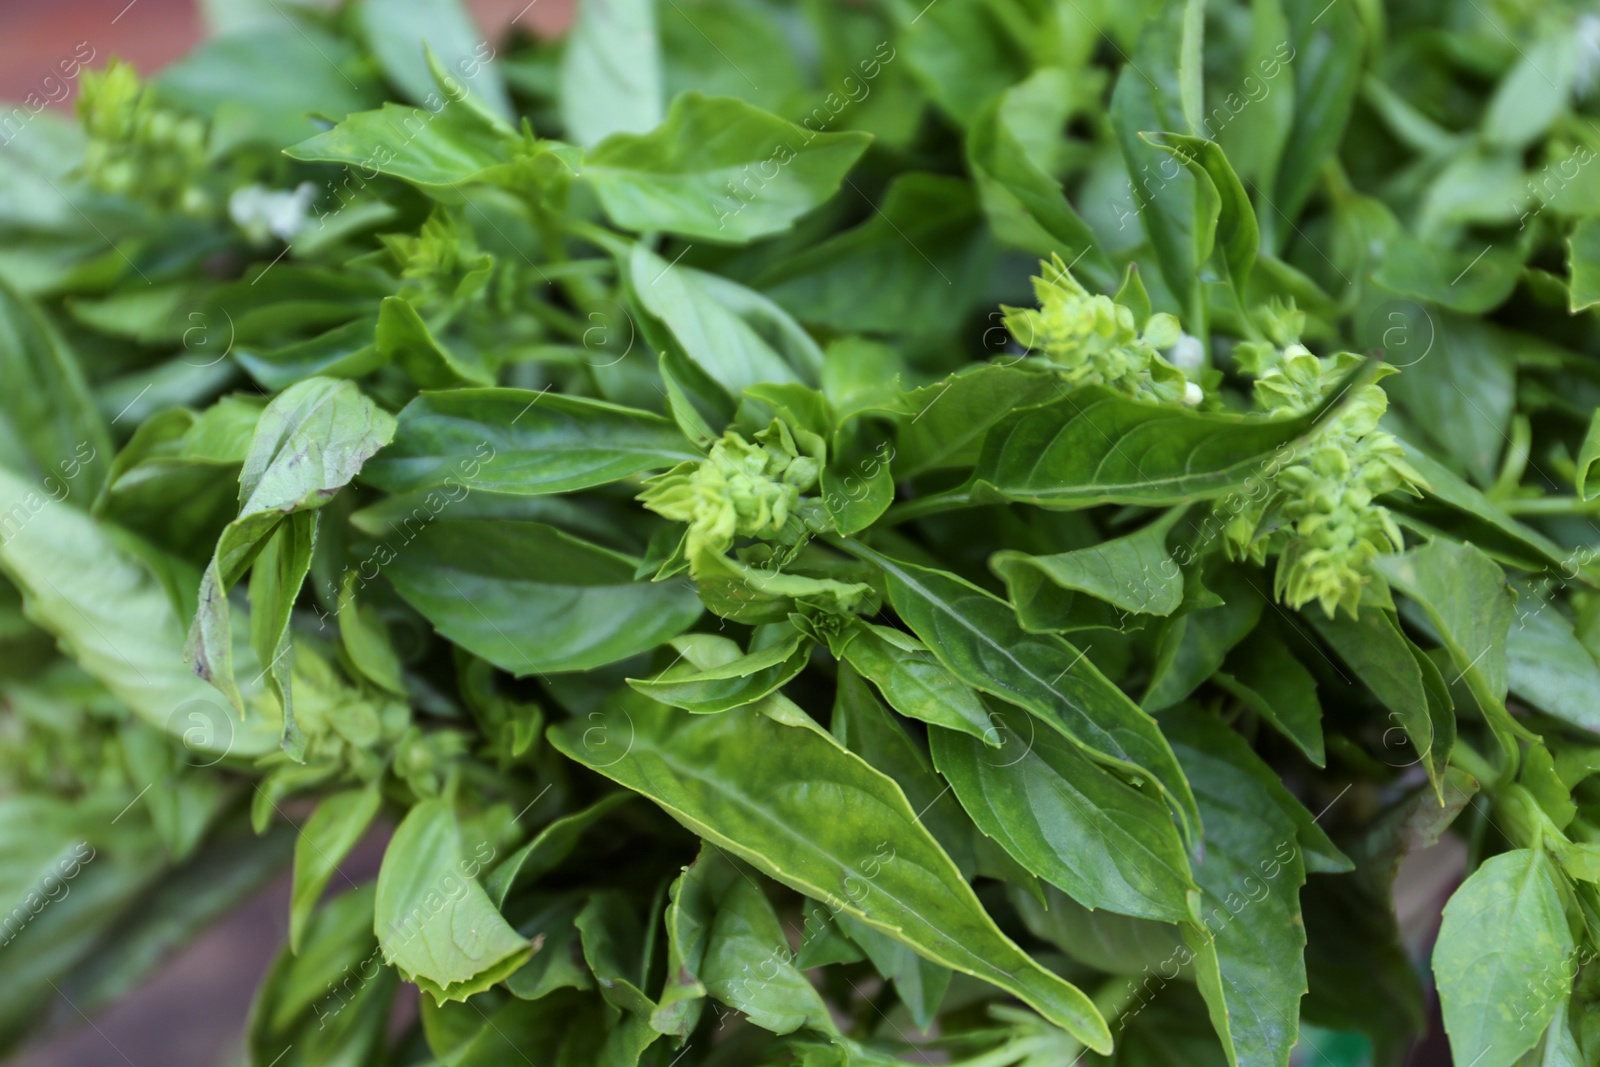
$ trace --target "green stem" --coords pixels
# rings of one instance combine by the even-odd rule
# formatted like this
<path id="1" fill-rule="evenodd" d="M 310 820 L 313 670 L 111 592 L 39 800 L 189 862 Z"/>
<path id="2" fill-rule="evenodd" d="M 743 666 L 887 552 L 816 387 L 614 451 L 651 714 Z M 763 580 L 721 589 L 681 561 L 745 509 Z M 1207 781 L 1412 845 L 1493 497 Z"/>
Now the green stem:
<path id="1" fill-rule="evenodd" d="M 979 505 L 964 485 L 958 488 L 911 499 L 896 504 L 887 510 L 877 526 L 890 526 L 935 514 Z"/>
<path id="2" fill-rule="evenodd" d="M 1506 499 L 1499 501 L 1501 508 L 1512 515 L 1558 515 L 1600 513 L 1600 499 L 1586 500 L 1576 497 L 1561 496 L 1514 499 Z"/>

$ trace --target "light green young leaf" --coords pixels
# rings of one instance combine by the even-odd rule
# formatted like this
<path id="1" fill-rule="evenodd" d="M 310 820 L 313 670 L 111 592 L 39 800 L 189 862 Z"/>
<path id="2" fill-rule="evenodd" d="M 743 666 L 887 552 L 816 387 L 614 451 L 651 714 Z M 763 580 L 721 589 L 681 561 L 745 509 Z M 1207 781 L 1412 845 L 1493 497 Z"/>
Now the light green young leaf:
<path id="1" fill-rule="evenodd" d="M 659 126 L 665 117 L 662 45 L 657 32 L 657 5 L 655 0 L 587 0 L 576 5 L 576 15 L 567 37 L 561 65 L 561 121 L 568 138 L 588 149 L 615 133 L 645 134 Z"/>
<path id="2" fill-rule="evenodd" d="M 527 496 L 573 492 L 701 458 L 671 421 L 655 414 L 584 398 L 522 389 L 457 389 L 422 393 L 400 412 L 394 442 L 363 468 L 363 480 L 391 493 L 427 490 L 449 485 Z"/>
<path id="3" fill-rule="evenodd" d="M 53 503 L 32 481 L 0 467 L 0 566 L 23 593 L 27 618 L 54 636 L 67 654 L 146 723 L 182 740 L 202 763 L 231 754 L 249 758 L 272 750 L 281 731 L 277 711 L 256 697 L 260 689 L 248 685 L 251 709 L 242 723 L 236 723 L 214 689 L 183 665 L 183 625 L 167 582 L 184 569 L 145 546 L 135 545 L 108 524 L 97 522 L 69 503 Z M 192 575 L 178 580 L 192 590 Z"/>
<path id="4" fill-rule="evenodd" d="M 1574 946 L 1557 885 L 1558 874 L 1541 848 L 1511 850 L 1486 860 L 1456 891 L 1447 904 L 1433 955 L 1433 971 L 1438 985 L 1445 1026 L 1456 1063 L 1476 1063 L 1481 1067 L 1512 1067 L 1523 1053 L 1532 1048 L 1566 996 L 1571 974 L 1567 970 Z"/>
<path id="5" fill-rule="evenodd" d="M 432 110 L 386 103 L 378 110 L 356 112 L 324 132 L 284 150 L 286 155 L 302 161 L 344 164 L 358 175 L 380 173 L 414 185 L 436 199 L 448 203 L 461 203 L 465 197 L 458 187 L 463 183 L 507 180 L 515 154 L 526 150 L 520 137 L 490 122 L 465 104 L 447 101 Z"/>
<path id="6" fill-rule="evenodd" d="M 1068 200 L 1059 181 L 1030 152 L 1018 128 L 1018 111 L 1038 102 L 1055 106 L 1058 127 L 1068 119 L 1065 109 L 1070 103 L 1070 75 L 1058 68 L 1044 68 L 996 98 L 976 116 L 966 135 L 967 161 L 992 230 L 1000 241 L 1045 258 L 1056 253 L 1073 260 L 1097 288 L 1107 288 L 1114 280 L 1113 269 L 1095 240 L 1093 233 Z"/>
<path id="7" fill-rule="evenodd" d="M 443 92 L 429 65 L 427 49 L 437 57 L 440 66 L 455 79 L 453 88 L 476 97 L 487 111 L 505 121 L 513 120 L 515 113 L 498 67 L 494 64 L 495 50 L 479 31 L 470 12 L 457 0 L 365 0 L 354 9 L 364 36 L 387 77 L 414 102 L 431 108 L 443 98 Z"/>
<path id="8" fill-rule="evenodd" d="M 457 819 L 447 800 L 431 799 L 415 805 L 397 829 L 386 850 L 378 880 L 374 924 L 384 958 L 406 978 L 430 994 L 436 1003 L 465 999 L 508 977 L 532 955 L 532 946 L 506 923 L 476 879 L 487 855 L 494 855 L 489 842 L 472 842 L 469 854 Z"/>
<path id="9" fill-rule="evenodd" d="M 900 788 L 821 732 L 784 726 L 746 707 L 715 716 L 689 716 L 641 698 L 630 698 L 549 732 L 553 745 L 567 756 L 653 799 L 685 826 L 786 884 L 903 941 L 932 961 L 979 977 L 1012 992 L 1096 1049 L 1110 1049 L 1110 1032 L 1086 996 L 1030 959 L 995 927 L 954 865 L 920 824 Z"/>
<path id="10" fill-rule="evenodd" d="M 618 227 L 637 232 L 666 232 L 694 239 L 739 244 L 786 230 L 801 216 L 832 197 L 871 139 L 860 132 L 818 133 L 730 97 L 707 97 L 691 91 L 674 98 L 664 124 L 645 134 L 617 133 L 586 153 L 580 174 L 593 188 L 607 214 Z"/>
<path id="11" fill-rule="evenodd" d="M 764 296 L 720 276 L 669 263 L 641 245 L 634 245 L 628 265 L 633 289 L 642 307 L 665 325 L 671 337 L 697 369 L 709 376 L 710 385 L 735 400 L 750 386 L 766 383 L 817 382 L 823 360 L 821 349 L 788 314 Z"/>
<path id="12" fill-rule="evenodd" d="M 218 688 L 242 715 L 245 706 L 235 678 L 228 593 L 287 520 L 284 544 L 269 559 L 259 587 L 266 600 L 257 606 L 251 634 L 270 687 L 284 708 L 284 742 L 297 752 L 302 742 L 290 711 L 288 687 L 288 614 L 308 569 L 315 517 L 284 518 L 320 508 L 358 473 L 364 462 L 391 439 L 396 421 L 350 382 L 315 377 L 283 391 L 260 414 L 240 476 L 240 515 L 224 529 L 200 585 L 199 606 L 184 651 L 195 672 Z M 278 581 L 268 581 L 268 572 L 275 566 Z"/>
<path id="13" fill-rule="evenodd" d="M 703 667 L 688 657 L 686 641 L 692 641 L 694 637 L 677 639 L 675 644 L 690 662 L 670 668 L 656 679 L 627 679 L 630 687 L 661 702 L 696 713 L 716 713 L 755 702 L 780 689 L 800 673 L 808 662 L 810 643 L 797 629 L 779 643 L 744 654 L 729 662 Z"/>

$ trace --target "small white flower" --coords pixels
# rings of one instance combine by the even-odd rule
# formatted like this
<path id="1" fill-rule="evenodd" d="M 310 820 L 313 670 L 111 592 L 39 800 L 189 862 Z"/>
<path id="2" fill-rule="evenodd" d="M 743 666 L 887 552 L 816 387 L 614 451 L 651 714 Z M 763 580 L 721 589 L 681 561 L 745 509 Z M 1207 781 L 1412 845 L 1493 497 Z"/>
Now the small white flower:
<path id="1" fill-rule="evenodd" d="M 1183 332 L 1166 354 L 1167 361 L 1187 374 L 1196 373 L 1204 368 L 1205 358 L 1204 348 L 1199 339 Z"/>
<path id="2" fill-rule="evenodd" d="M 1200 403 L 1204 395 L 1202 390 L 1195 382 L 1186 382 L 1182 403 L 1187 406 L 1195 406 Z"/>
<path id="3" fill-rule="evenodd" d="M 304 181 L 292 191 L 271 190 L 257 183 L 237 189 L 231 194 L 228 205 L 230 218 L 255 242 L 263 243 L 271 236 L 288 243 L 305 228 L 307 212 L 316 196 L 316 185 Z"/>

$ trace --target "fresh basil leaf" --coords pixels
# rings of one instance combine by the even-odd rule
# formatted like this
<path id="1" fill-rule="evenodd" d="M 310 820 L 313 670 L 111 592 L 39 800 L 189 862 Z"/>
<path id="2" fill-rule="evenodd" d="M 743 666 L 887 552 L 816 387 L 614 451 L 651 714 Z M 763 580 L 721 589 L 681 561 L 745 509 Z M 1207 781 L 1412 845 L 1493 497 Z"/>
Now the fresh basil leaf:
<path id="1" fill-rule="evenodd" d="M 995 730 L 1004 740 L 994 749 L 956 732 L 931 726 L 929 736 L 935 764 L 981 830 L 996 840 L 1026 868 L 1086 906 L 1159 921 L 1178 922 L 1190 917 L 1187 894 L 1192 890 L 1183 843 L 1165 803 L 1125 783 L 1080 753 L 1072 744 L 1019 711 L 995 714 Z"/>
<path id="2" fill-rule="evenodd" d="M 902 715 L 969 734 L 991 745 L 998 744 L 986 709 L 974 691 L 951 674 L 923 644 L 902 632 L 863 622 L 841 639 L 840 656 L 875 685 L 887 703 Z"/>
<path id="3" fill-rule="evenodd" d="M 485 110 L 506 121 L 513 118 L 514 112 L 498 67 L 494 64 L 495 50 L 480 34 L 465 6 L 457 0 L 365 0 L 354 9 L 364 36 L 387 77 L 413 102 L 429 107 L 451 101 L 450 88 L 477 98 Z M 425 47 L 436 56 L 440 67 L 456 79 L 452 86 L 441 86 L 432 72 Z"/>
<path id="4" fill-rule="evenodd" d="M 513 974 L 532 955 L 532 946 L 507 924 L 476 879 L 493 847 L 486 841 L 466 841 L 456 816 L 447 801 L 432 798 L 414 806 L 390 839 L 377 882 L 374 926 L 384 959 L 441 1004 L 449 1000 L 464 1000 Z"/>
<path id="5" fill-rule="evenodd" d="M 590 669 L 627 658 L 663 643 L 687 629 L 702 611 L 699 601 L 682 580 L 656 584 L 634 580 L 637 561 L 537 522 L 444 518 L 427 525 L 399 547 L 388 549 L 384 571 L 399 593 L 447 638 L 514 675 Z"/>
<path id="6" fill-rule="evenodd" d="M 666 116 L 663 81 L 663 48 L 658 32 L 658 5 L 652 0 L 622 0 L 618 2 L 578 4 L 561 62 L 561 120 L 568 137 L 587 149 L 616 133 L 645 134 L 659 126 Z"/>
<path id="7" fill-rule="evenodd" d="M 325 798 L 302 827 L 295 843 L 294 881 L 291 900 L 289 941 L 290 951 L 298 954 L 308 926 L 323 891 L 343 860 L 363 836 L 379 810 L 382 795 L 375 786 L 332 794 Z"/>
<path id="8" fill-rule="evenodd" d="M 609 218 L 619 227 L 636 232 L 663 232 L 714 242 L 739 244 L 787 230 L 798 218 L 832 197 L 871 139 L 856 132 L 818 133 L 729 97 L 707 97 L 691 91 L 673 99 L 664 124 L 645 134 L 616 133 L 585 154 L 580 176 L 592 186 Z"/>
<path id="9" fill-rule="evenodd" d="M 400 412 L 394 441 L 363 468 L 363 480 L 391 493 L 426 490 L 452 484 L 501 493 L 532 495 L 564 493 L 600 485 L 701 457 L 670 421 L 654 414 L 588 399 L 531 390 L 499 389 L 459 389 L 421 394 Z"/>
<path id="10" fill-rule="evenodd" d="M 1574 948 L 1554 870 L 1543 849 L 1515 849 L 1486 860 L 1450 897 L 1433 954 L 1433 967 L 1453 1056 L 1459 1061 L 1508 1067 L 1537 1043 L 1544 1028 L 1555 1013 L 1568 980 L 1564 969 Z"/>
<path id="11" fill-rule="evenodd" d="M 1166 548 L 1167 535 L 1178 517 L 1177 513 L 1129 535 L 1086 548 L 1037 557 L 1010 549 L 991 556 L 990 567 L 1005 583 L 1022 625 L 1030 631 L 1070 630 L 1099 626 L 1121 629 L 1129 614 L 1170 616 L 1182 603 L 1183 575 Z"/>
<path id="12" fill-rule="evenodd" d="M 855 543 L 846 543 L 848 551 L 879 566 L 887 581 L 890 604 L 947 669 L 964 683 L 1025 708 L 1041 722 L 1072 740 L 1096 761 L 1116 768 L 1125 776 L 1142 782 L 1149 776 L 1191 833 L 1200 822 L 1187 785 L 1157 724 L 1067 642 L 1053 635 L 1027 634 L 1005 602 L 955 576 L 892 559 Z"/>
<path id="13" fill-rule="evenodd" d="M 808 662 L 810 643 L 799 631 L 793 631 L 779 643 L 747 654 L 729 662 L 703 667 L 692 660 L 682 668 L 674 667 L 653 680 L 628 679 L 628 684 L 636 690 L 661 702 L 696 713 L 716 713 L 753 703 L 780 689 L 798 675 Z M 675 640 L 681 652 L 689 659 L 687 642 L 693 642 L 694 636 Z"/>
<path id="14" fill-rule="evenodd" d="M 361 174 L 383 174 L 409 183 L 447 204 L 463 202 L 460 184 L 502 180 L 511 173 L 511 159 L 523 145 L 515 134 L 486 120 L 469 107 L 443 104 L 428 109 L 385 103 L 379 110 L 356 111 L 330 129 L 284 150 L 291 158 L 309 162 L 339 163 L 353 169 L 359 181 Z"/>
<path id="15" fill-rule="evenodd" d="M 1287 418 L 1202 413 L 1132 400 L 1098 385 L 1073 391 L 1056 402 L 1012 415 L 989 432 L 972 479 L 973 495 L 1066 510 L 1108 503 L 1167 505 L 1220 496 L 1276 469 L 1286 454 L 1335 414 L 1348 389 L 1340 390 L 1316 410 Z"/>
<path id="16" fill-rule="evenodd" d="M 585 733 L 578 723 L 551 728 L 551 743 L 569 757 L 653 799 L 687 827 L 782 882 L 907 943 L 927 959 L 982 978 L 1012 992 L 1094 1047 L 1108 1050 L 1111 1042 L 1103 1021 L 1084 994 L 1032 961 L 994 926 L 953 864 L 918 822 L 899 787 L 820 732 L 784 726 L 747 708 L 715 716 L 693 716 L 637 699 L 596 712 Z M 772 781 L 831 782 L 827 789 L 771 789 Z"/>

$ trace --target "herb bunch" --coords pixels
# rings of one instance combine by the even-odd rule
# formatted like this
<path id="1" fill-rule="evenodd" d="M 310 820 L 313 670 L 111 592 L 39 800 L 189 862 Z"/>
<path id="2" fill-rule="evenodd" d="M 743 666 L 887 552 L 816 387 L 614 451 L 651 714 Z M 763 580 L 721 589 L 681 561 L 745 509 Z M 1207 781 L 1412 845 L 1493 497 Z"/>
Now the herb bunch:
<path id="1" fill-rule="evenodd" d="M 125 995 L 159 958 L 279 871 L 293 871 L 288 941 L 262 983 L 245 1032 L 249 1064 L 726 1064 L 1401 1064 L 1424 1035 L 1435 991 L 1456 1062 L 1484 1067 L 1594 1063 L 1600 1026 L 1600 598 L 1592 466 L 1600 456 L 1600 202 L 1593 18 L 1555 3 L 903 0 L 584 0 L 564 37 L 486 42 L 454 3 L 352 0 L 330 11 L 218 5 L 219 34 L 148 82 L 118 62 L 83 73 L 76 120 L 26 107 L 0 126 L 0 836 L 4 836 L 0 1046 L 10 1050 Z M 1449 834 L 1464 867 L 1423 974 L 1390 899 L 1400 860 Z M 358 885 L 340 865 L 391 827 L 377 880 Z"/>

